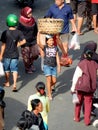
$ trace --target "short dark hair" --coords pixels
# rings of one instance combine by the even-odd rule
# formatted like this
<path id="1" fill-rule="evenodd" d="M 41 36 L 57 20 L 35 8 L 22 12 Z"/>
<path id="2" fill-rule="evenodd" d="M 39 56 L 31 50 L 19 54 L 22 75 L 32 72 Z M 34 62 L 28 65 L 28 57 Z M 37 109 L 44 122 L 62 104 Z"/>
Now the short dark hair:
<path id="1" fill-rule="evenodd" d="M 36 88 L 39 92 L 40 90 L 41 89 L 45 90 L 45 84 L 42 82 L 38 82 L 35 87 L 36 87 Z"/>
<path id="2" fill-rule="evenodd" d="M 47 43 L 48 39 L 53 38 L 53 35 L 46 35 L 46 41 Z"/>
<path id="3" fill-rule="evenodd" d="M 35 99 L 31 100 L 32 111 L 33 110 L 35 110 L 37 106 L 38 106 L 41 101 L 38 99 Z"/>
<path id="4" fill-rule="evenodd" d="M 87 60 L 92 60 L 93 52 L 93 51 L 88 49 L 88 50 L 85 51 L 84 56 Z"/>

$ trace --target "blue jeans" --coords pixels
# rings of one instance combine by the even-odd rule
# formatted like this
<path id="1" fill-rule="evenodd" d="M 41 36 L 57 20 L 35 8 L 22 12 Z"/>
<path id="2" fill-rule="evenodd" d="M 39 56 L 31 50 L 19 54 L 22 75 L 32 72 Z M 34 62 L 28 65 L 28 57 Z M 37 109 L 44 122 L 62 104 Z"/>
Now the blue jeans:
<path id="1" fill-rule="evenodd" d="M 44 72 L 45 76 L 52 76 L 56 77 L 57 75 L 57 67 L 53 67 L 46 65 L 44 65 Z"/>
<path id="2" fill-rule="evenodd" d="M 3 63 L 4 67 L 4 71 L 7 72 L 18 72 L 18 61 L 19 63 L 18 59 L 16 59 L 4 58 Z"/>

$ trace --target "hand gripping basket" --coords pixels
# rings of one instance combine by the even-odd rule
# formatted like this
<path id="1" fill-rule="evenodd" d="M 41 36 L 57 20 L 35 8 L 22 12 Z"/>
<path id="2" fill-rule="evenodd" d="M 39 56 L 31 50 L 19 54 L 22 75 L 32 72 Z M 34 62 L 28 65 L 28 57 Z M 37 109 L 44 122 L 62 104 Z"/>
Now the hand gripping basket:
<path id="1" fill-rule="evenodd" d="M 57 34 L 61 32 L 64 24 L 64 21 L 61 19 L 47 18 L 41 18 L 43 19 L 38 19 L 38 29 L 40 33 L 49 34 Z"/>

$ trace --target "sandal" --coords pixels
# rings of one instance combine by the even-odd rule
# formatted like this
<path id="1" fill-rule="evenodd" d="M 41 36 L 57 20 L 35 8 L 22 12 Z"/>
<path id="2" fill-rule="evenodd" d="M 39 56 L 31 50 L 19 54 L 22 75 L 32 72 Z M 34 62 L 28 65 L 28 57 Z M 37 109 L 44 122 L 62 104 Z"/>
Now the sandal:
<path id="1" fill-rule="evenodd" d="M 15 88 L 17 87 L 13 87 L 12 92 L 16 92 L 19 91 Z"/>
<path id="2" fill-rule="evenodd" d="M 77 32 L 74 31 L 69 32 L 73 35 Z"/>
<path id="3" fill-rule="evenodd" d="M 55 84 L 52 88 L 52 93 L 55 93 Z"/>
<path id="4" fill-rule="evenodd" d="M 55 88 L 52 88 L 52 93 L 56 92 L 55 91 Z"/>

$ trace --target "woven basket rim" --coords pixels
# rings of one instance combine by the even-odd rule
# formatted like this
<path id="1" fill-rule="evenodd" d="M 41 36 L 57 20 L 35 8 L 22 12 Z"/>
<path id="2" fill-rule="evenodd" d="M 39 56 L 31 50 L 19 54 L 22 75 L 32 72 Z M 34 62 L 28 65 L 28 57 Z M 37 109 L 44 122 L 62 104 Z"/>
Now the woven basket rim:
<path id="1" fill-rule="evenodd" d="M 43 33 L 51 34 L 55 34 L 60 33 L 64 24 L 64 20 L 62 19 L 46 18 L 41 18 L 39 19 L 38 20 L 38 30 Z"/>
<path id="2" fill-rule="evenodd" d="M 48 18 L 39 18 L 38 21 L 60 21 L 64 22 L 64 20 L 62 19 Z"/>

